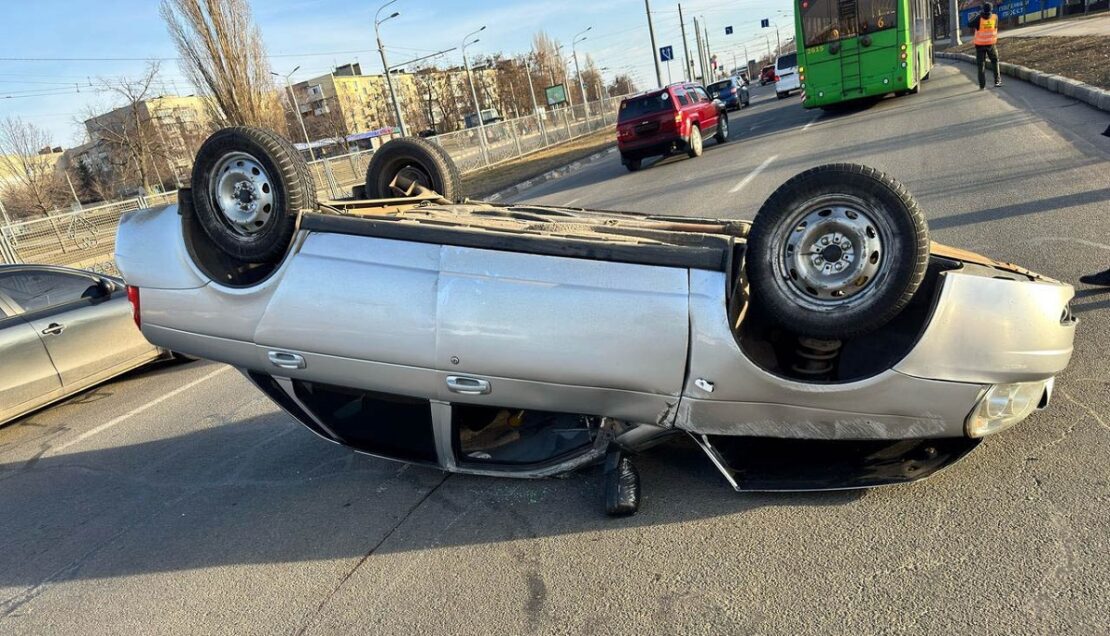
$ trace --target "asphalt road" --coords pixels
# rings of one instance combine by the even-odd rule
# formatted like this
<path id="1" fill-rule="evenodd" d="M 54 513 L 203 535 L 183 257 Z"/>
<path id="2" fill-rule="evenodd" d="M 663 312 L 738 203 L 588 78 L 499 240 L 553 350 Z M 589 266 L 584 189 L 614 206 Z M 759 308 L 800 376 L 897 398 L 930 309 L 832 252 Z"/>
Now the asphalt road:
<path id="1" fill-rule="evenodd" d="M 687 444 L 666 445 L 640 457 L 644 507 L 632 519 L 612 520 L 602 516 L 597 468 L 562 479 L 529 482 L 454 476 L 356 455 L 317 438 L 282 413 L 233 370 L 212 363 L 166 364 L 131 375 L 0 429 L 0 634 L 200 633 L 551 634 L 603 633 L 856 634 L 889 633 L 1096 634 L 1110 631 L 1110 361 L 1110 291 L 1080 287 L 1073 307 L 1081 319 L 1072 366 L 1059 379 L 1052 408 L 986 442 L 967 459 L 924 483 L 864 492 L 792 495 L 736 495 Z M 829 161 L 859 161 L 884 169 L 907 183 L 927 208 L 935 239 L 1011 260 L 1065 281 L 1110 265 L 1110 138 L 1100 137 L 1107 115 L 1014 81 L 999 91 L 976 91 L 968 67 L 940 66 L 922 93 L 838 116 L 810 112 L 758 89 L 751 108 L 732 116 L 735 139 L 695 160 L 672 159 L 629 174 L 613 158 L 528 192 L 526 198 L 553 203 L 750 218 L 773 188 L 806 167 Z"/>

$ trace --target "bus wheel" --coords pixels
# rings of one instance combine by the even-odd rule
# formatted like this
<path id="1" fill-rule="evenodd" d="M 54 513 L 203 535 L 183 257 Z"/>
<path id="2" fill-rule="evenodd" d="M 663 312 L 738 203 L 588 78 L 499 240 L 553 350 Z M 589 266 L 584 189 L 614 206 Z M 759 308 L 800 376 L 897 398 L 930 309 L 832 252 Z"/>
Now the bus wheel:
<path id="1" fill-rule="evenodd" d="M 750 232 L 745 259 L 752 301 L 780 324 L 799 335 L 831 339 L 848 338 L 868 333 L 887 323 L 907 305 L 925 277 L 929 254 L 928 228 L 923 213 L 905 187 L 887 175 L 858 164 L 830 164 L 810 169 L 788 180 L 769 197 L 756 216 Z"/>
<path id="2" fill-rule="evenodd" d="M 922 81 L 926 81 L 930 79 L 931 75 L 931 71 L 927 73 L 921 78 Z"/>

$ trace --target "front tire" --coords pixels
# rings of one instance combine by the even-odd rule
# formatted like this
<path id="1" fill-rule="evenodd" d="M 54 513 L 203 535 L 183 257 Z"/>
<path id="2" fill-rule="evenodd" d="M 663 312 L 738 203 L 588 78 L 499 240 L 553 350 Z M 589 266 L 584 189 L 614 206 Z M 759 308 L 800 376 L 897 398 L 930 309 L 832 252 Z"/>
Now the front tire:
<path id="1" fill-rule="evenodd" d="M 874 331 L 891 320 L 905 307 L 924 279 L 929 257 L 928 228 L 922 211 L 905 187 L 890 177 L 871 168 L 852 164 L 832 164 L 809 169 L 781 185 L 760 208 L 750 232 L 745 260 L 753 298 L 775 321 L 797 334 L 828 339 L 850 338 Z"/>
<path id="2" fill-rule="evenodd" d="M 699 127 L 692 124 L 690 132 L 687 151 L 688 158 L 696 158 L 702 156 L 703 152 L 703 140 Z"/>
<path id="3" fill-rule="evenodd" d="M 728 139 L 729 132 L 728 123 L 728 118 L 725 113 L 721 113 L 718 119 L 718 126 L 714 138 L 718 144 L 724 144 Z"/>
<path id="4" fill-rule="evenodd" d="M 233 258 L 249 263 L 266 263 L 278 261 L 290 244 L 300 212 L 314 208 L 316 190 L 313 180 L 303 159 L 290 142 L 271 131 L 248 127 L 232 127 L 217 131 L 203 143 L 197 154 L 192 171 L 192 197 L 195 214 L 205 233 L 220 250 Z"/>

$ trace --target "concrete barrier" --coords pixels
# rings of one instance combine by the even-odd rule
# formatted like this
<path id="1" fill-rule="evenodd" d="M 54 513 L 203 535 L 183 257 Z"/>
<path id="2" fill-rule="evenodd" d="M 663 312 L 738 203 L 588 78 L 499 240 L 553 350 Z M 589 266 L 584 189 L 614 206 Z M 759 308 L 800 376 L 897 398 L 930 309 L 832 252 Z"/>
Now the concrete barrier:
<path id="1" fill-rule="evenodd" d="M 1110 112 L 1110 91 L 1069 78 L 1040 71 L 1016 64 L 1001 62 L 999 66 L 1000 72 L 1005 75 L 1029 82 L 1045 89 L 1083 102 L 1101 110 Z M 960 61 L 972 64 L 976 63 L 975 57 L 967 54 L 939 51 L 935 53 L 938 58 Z"/>

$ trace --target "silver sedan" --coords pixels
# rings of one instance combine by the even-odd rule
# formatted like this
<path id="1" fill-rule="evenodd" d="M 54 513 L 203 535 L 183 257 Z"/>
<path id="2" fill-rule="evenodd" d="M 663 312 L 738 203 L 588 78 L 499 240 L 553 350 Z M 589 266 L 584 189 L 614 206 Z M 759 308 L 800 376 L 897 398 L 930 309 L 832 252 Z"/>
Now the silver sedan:
<path id="1" fill-rule="evenodd" d="M 0 265 L 0 425 L 9 421 L 169 354 L 147 342 L 133 321 L 133 312 L 122 280 L 73 269 L 42 265 Z"/>

